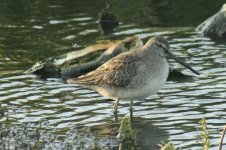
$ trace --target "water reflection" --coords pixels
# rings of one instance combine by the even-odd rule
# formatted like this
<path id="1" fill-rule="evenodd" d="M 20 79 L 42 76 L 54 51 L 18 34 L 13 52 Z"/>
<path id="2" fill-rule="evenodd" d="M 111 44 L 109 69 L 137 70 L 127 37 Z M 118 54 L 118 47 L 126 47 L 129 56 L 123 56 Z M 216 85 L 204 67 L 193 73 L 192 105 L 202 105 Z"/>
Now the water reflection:
<path id="1" fill-rule="evenodd" d="M 39 1 L 35 4 L 31 2 L 25 6 L 17 2 L 13 1 L 6 3 L 1 3 L 6 10 L 3 14 L 9 14 L 9 16 L 0 16 L 0 83 L 0 103 L 9 108 L 9 122 L 13 124 L 31 123 L 38 128 L 40 121 L 48 121 L 48 127 L 44 126 L 50 131 L 59 135 L 64 135 L 76 125 L 89 126 L 100 126 L 112 120 L 112 106 L 113 102 L 90 90 L 79 87 L 69 85 L 60 80 L 53 79 L 41 80 L 32 75 L 26 75 L 22 73 L 31 66 L 39 59 L 62 54 L 73 50 L 77 50 L 92 44 L 98 40 L 100 35 L 95 16 L 89 15 L 79 8 L 74 10 L 73 5 L 57 3 L 45 5 L 45 1 Z M 197 135 L 200 134 L 197 128 L 200 119 L 205 116 L 211 133 L 211 149 L 217 149 L 221 130 L 225 124 L 225 97 L 226 87 L 225 66 L 226 46 L 224 43 L 216 42 L 210 40 L 197 34 L 192 27 L 146 27 L 142 28 L 140 25 L 121 22 L 120 26 L 115 30 L 115 35 L 122 39 L 129 36 L 136 35 L 145 40 L 150 36 L 161 35 L 167 38 L 170 43 L 171 51 L 176 55 L 187 61 L 193 67 L 202 74 L 197 77 L 192 77 L 191 80 L 179 81 L 168 81 L 162 90 L 156 95 L 141 101 L 134 101 L 134 115 L 137 119 L 137 128 L 147 132 L 138 138 L 138 148 L 147 148 L 146 144 L 154 145 L 167 138 L 171 139 L 176 146 L 185 149 L 200 149 L 201 145 L 197 143 Z M 119 108 L 119 118 L 124 117 L 128 112 L 129 101 L 121 101 Z M 31 6 L 38 6 L 42 4 L 45 8 L 40 12 L 33 11 L 29 16 L 27 9 L 33 9 Z M 170 59 L 170 65 L 176 68 L 184 69 L 179 65 Z M 6 115 L 0 119 L 0 123 L 5 123 Z M 18 12 L 9 8 L 15 8 L 20 7 Z M 191 75 L 188 70 L 181 70 L 185 73 Z M 73 10 L 73 15 L 69 12 Z M 157 140 L 152 143 L 152 139 Z"/>

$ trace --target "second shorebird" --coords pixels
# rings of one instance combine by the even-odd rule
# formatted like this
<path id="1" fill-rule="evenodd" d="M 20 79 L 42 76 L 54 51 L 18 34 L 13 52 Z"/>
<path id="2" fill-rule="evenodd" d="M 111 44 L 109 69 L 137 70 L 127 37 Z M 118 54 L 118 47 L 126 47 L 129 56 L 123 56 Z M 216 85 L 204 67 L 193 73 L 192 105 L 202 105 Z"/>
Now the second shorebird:
<path id="1" fill-rule="evenodd" d="M 113 108 L 113 112 L 117 112 L 117 107 L 120 100 L 131 100 L 131 109 L 133 100 L 142 99 L 154 94 L 157 93 L 166 82 L 169 72 L 169 66 L 164 56 L 169 56 L 196 74 L 200 74 L 185 63 L 176 58 L 170 51 L 168 41 L 164 38 L 159 36 L 157 37 L 150 38 L 148 42 L 141 48 L 133 51 L 129 51 L 121 54 L 111 59 L 95 70 L 80 77 L 67 80 L 68 83 L 78 84 L 92 89 L 98 92 L 102 95 L 110 98 L 116 101 Z"/>

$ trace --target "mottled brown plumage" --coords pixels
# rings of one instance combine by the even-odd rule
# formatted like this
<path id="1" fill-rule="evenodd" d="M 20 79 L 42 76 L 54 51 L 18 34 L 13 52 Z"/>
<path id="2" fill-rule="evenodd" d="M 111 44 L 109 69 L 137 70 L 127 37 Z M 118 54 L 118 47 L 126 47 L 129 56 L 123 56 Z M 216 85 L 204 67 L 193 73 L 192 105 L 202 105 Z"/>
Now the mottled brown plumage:
<path id="1" fill-rule="evenodd" d="M 68 80 L 69 83 L 75 83 L 83 85 L 89 85 L 87 86 L 94 85 L 106 86 L 123 87 L 128 86 L 131 80 L 137 73 L 137 62 L 142 58 L 140 58 L 136 55 L 134 55 L 134 52 L 127 52 L 117 56 L 113 58 L 109 61 L 104 64 L 94 71 L 91 72 L 81 77 Z"/>

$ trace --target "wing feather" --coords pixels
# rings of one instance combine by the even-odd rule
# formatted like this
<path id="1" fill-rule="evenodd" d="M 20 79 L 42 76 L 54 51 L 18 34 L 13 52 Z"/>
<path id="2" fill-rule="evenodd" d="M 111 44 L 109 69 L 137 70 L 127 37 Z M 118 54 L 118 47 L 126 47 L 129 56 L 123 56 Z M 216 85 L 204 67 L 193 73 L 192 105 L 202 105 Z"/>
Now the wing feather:
<path id="1" fill-rule="evenodd" d="M 93 71 L 77 78 L 70 79 L 66 82 L 71 83 L 76 83 L 82 85 L 91 85 L 110 86 L 119 86 L 117 87 L 124 86 L 128 86 L 132 78 L 137 74 L 136 70 L 136 65 L 141 58 L 136 55 L 136 53 L 127 52 L 119 55 L 111 59 L 104 64 L 100 66 L 100 67 Z"/>

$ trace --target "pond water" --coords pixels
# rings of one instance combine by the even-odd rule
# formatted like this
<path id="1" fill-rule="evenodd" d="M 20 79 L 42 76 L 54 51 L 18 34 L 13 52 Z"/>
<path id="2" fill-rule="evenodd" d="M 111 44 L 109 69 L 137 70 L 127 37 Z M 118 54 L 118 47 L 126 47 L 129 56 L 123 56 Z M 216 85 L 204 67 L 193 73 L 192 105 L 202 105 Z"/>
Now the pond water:
<path id="1" fill-rule="evenodd" d="M 103 130 L 112 128 L 104 124 L 114 124 L 112 110 L 113 102 L 93 91 L 76 86 L 66 84 L 61 80 L 52 78 L 45 80 L 38 79 L 35 75 L 28 75 L 23 73 L 38 60 L 66 53 L 75 50 L 79 50 L 96 42 L 104 38 L 98 29 L 97 18 L 98 13 L 104 5 L 88 1 L 71 3 L 58 1 L 52 3 L 43 1 L 31 2 L 22 1 L 16 2 L 1 2 L 2 9 L 0 19 L 0 104 L 4 107 L 8 107 L 8 121 L 5 116 L 1 116 L 0 121 L 2 128 L 6 123 L 18 126 L 28 122 L 31 126 L 38 127 L 40 122 L 46 122 L 46 130 L 56 135 L 63 136 L 76 127 L 95 127 Z M 192 150 L 202 149 L 202 143 L 199 137 L 201 133 L 199 129 L 199 121 L 205 116 L 210 136 L 211 149 L 217 149 L 220 139 L 221 132 L 226 122 L 226 51 L 226 43 L 217 42 L 203 36 L 194 31 L 195 26 L 191 25 L 169 26 L 165 25 L 161 27 L 157 26 L 154 27 L 131 22 L 121 21 L 119 27 L 115 30 L 114 35 L 121 39 L 131 36 L 136 35 L 145 40 L 149 37 L 159 35 L 164 36 L 169 41 L 172 53 L 183 59 L 195 69 L 199 71 L 202 75 L 192 77 L 188 80 L 178 81 L 168 81 L 164 87 L 155 95 L 143 100 L 134 101 L 134 116 L 137 121 L 137 128 L 141 130 L 143 134 L 137 141 L 137 149 L 156 149 L 152 146 L 168 139 L 172 140 L 176 147 Z M 119 108 L 119 120 L 129 113 L 129 101 L 121 101 Z M 193 75 L 190 71 L 185 69 L 170 59 L 170 65 L 181 70 L 184 74 Z M 95 8 L 98 12 L 93 13 Z"/>

